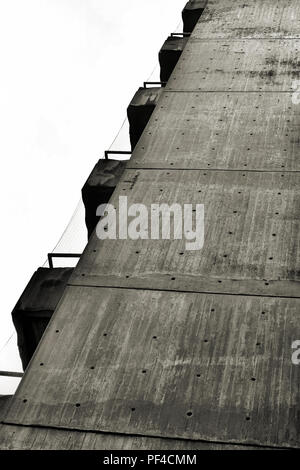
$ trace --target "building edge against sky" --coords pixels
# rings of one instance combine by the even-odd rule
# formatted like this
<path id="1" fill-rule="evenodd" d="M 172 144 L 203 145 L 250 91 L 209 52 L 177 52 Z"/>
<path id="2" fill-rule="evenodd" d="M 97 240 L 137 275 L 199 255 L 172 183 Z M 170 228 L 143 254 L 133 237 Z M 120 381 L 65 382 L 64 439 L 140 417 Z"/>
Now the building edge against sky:
<path id="1" fill-rule="evenodd" d="M 126 195 L 130 203 L 152 204 L 153 198 L 170 203 L 176 201 L 205 204 L 207 238 L 202 251 L 190 254 L 183 249 L 183 240 L 136 240 L 100 241 L 94 233 L 70 278 L 63 296 L 6 412 L 0 435 L 2 448 L 99 448 L 160 448 L 172 442 L 173 448 L 299 448 L 299 368 L 292 360 L 292 345 L 299 336 L 299 276 L 297 242 L 299 235 L 299 161 L 294 143 L 299 135 L 300 110 L 293 103 L 293 79 L 298 57 L 300 6 L 293 0 L 270 2 L 249 0 L 246 5 L 230 0 L 210 0 L 188 41 L 110 200 L 113 205 L 120 195 Z"/>

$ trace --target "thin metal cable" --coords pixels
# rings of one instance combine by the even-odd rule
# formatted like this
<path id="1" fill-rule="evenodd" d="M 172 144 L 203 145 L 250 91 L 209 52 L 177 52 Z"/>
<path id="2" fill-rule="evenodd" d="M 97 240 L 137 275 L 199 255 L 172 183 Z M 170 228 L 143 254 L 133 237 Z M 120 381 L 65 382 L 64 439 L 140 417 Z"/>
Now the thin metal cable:
<path id="1" fill-rule="evenodd" d="M 75 221 L 76 216 L 80 209 L 81 203 L 82 203 L 80 198 L 73 213 L 71 218 L 64 231 L 59 240 L 52 251 L 52 253 L 57 249 L 59 245 L 62 241 L 68 230 L 73 221 L 74 219 Z"/>
<path id="2" fill-rule="evenodd" d="M 4 345 L 1 349 L 0 351 L 0 355 L 7 346 L 11 340 L 16 334 L 16 332 L 13 332 Z"/>
<path id="3" fill-rule="evenodd" d="M 126 116 L 123 121 L 121 126 L 117 134 L 114 139 L 109 148 L 109 150 L 111 150 L 113 146 L 121 134 L 122 131 L 128 119 L 127 120 L 127 116 Z"/>
<path id="4" fill-rule="evenodd" d="M 56 250 L 58 250 L 59 246 L 63 245 L 64 239 L 66 239 L 73 224 L 75 224 L 80 214 L 80 210 L 82 210 L 82 199 L 80 198 L 72 215 L 61 236 L 53 249 L 50 253 L 55 253 Z M 127 115 L 123 121 L 114 139 L 108 149 L 111 150 L 119 138 L 125 126 L 128 122 Z M 69 253 L 76 251 L 71 246 L 72 242 L 76 237 L 73 229 L 72 232 L 69 236 L 70 236 L 70 244 L 68 248 Z M 149 82 L 151 78 L 159 68 L 159 64 L 157 62 L 147 80 Z M 182 20 L 180 20 L 175 30 L 176 33 L 182 24 Z M 46 260 L 43 265 L 44 266 L 48 265 L 48 261 Z M 122 150 L 121 148 L 117 150 Z"/>

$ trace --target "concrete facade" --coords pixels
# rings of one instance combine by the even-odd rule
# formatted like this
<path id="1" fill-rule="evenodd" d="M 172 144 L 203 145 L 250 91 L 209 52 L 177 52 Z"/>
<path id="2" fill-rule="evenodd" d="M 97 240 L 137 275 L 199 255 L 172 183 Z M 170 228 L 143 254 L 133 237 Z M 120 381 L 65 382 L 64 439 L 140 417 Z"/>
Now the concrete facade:
<path id="1" fill-rule="evenodd" d="M 12 401 L 0 432 L 0 447 L 14 449 L 30 448 L 145 449 L 168 448 L 171 439 L 173 449 L 210 448 L 300 448 L 299 396 L 300 368 L 292 364 L 292 342 L 300 338 L 299 311 L 300 304 L 299 233 L 299 110 L 293 103 L 293 81 L 296 77 L 299 12 L 298 0 L 248 0 L 246 4 L 235 0 L 209 0 L 171 76 L 111 198 L 113 204 L 120 195 L 127 195 L 130 202 L 149 205 L 153 202 L 204 203 L 206 216 L 204 249 L 197 252 L 184 252 L 183 240 L 103 240 L 93 235 L 70 280 L 64 295 Z"/>

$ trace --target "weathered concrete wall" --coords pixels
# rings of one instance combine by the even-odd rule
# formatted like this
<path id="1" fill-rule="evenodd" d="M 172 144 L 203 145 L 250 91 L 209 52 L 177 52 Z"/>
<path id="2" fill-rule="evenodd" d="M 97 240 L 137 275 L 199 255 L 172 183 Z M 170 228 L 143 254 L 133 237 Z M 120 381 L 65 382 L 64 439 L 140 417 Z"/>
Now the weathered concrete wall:
<path id="1" fill-rule="evenodd" d="M 189 0 L 182 12 L 183 24 L 183 31 L 186 33 L 191 33 L 194 29 L 206 6 L 208 0 Z"/>
<path id="2" fill-rule="evenodd" d="M 129 128 L 130 135 L 131 147 L 133 151 L 141 136 L 144 131 L 155 108 L 162 90 L 156 86 L 151 88 L 139 88 L 129 105 L 127 109 L 127 114 L 129 122 L 130 130 Z"/>
<path id="3" fill-rule="evenodd" d="M 5 396 L 0 396 L 0 423 L 4 419 L 11 396 L 7 396 L 9 395 Z M 3 448 L 1 444 L 0 442 L 0 448 Z"/>
<path id="4" fill-rule="evenodd" d="M 185 37 L 175 37 L 169 36 L 163 45 L 159 53 L 159 61 L 161 69 L 160 76 L 161 82 L 166 83 L 169 79 L 189 39 Z"/>
<path id="5" fill-rule="evenodd" d="M 11 314 L 17 332 L 19 352 L 24 370 L 26 369 L 39 343 L 50 320 L 62 296 L 68 281 L 73 271 L 73 268 L 39 268 L 33 275 Z"/>
<path id="6" fill-rule="evenodd" d="M 186 441 L 186 448 L 201 442 L 280 448 L 300 448 L 299 421 L 299 393 L 300 369 L 291 362 L 291 343 L 300 337 L 299 311 L 300 307 L 299 212 L 300 181 L 298 155 L 300 115 L 293 101 L 293 81 L 297 76 L 297 56 L 300 15 L 299 2 L 295 0 L 278 1 L 274 10 L 274 0 L 210 0 L 183 52 L 132 155 L 110 201 L 115 204 L 120 195 L 127 195 L 129 203 L 143 203 L 148 207 L 153 203 L 205 204 L 205 242 L 202 250 L 190 252 L 185 249 L 186 240 L 99 240 L 94 233 L 73 274 L 60 304 L 8 410 L 0 436 L 1 446 L 10 446 L 5 433 L 14 432 L 10 426 L 19 425 L 19 433 L 9 441 L 16 447 L 35 446 L 23 424 L 33 427 L 37 449 L 43 446 L 41 439 L 51 437 L 56 448 L 64 448 L 65 442 L 56 433 L 66 432 L 68 442 L 79 445 L 74 436 L 75 429 L 90 447 L 104 445 L 100 437 L 103 432 L 110 434 L 106 446 L 137 447 L 132 441 L 125 443 L 127 435 L 141 435 L 140 448 L 154 446 L 152 439 Z M 115 433 L 122 433 L 123 442 L 116 444 Z"/>
<path id="7" fill-rule="evenodd" d="M 114 160 L 104 160 L 99 160 L 82 189 L 82 197 L 85 208 L 85 219 L 89 237 L 91 236 L 100 218 L 95 214 L 99 205 L 107 203 L 112 195 L 123 173 L 127 162 Z"/>
<path id="8" fill-rule="evenodd" d="M 6 425 L 0 426 L 0 448 L 3 450 L 106 450 L 179 450 L 259 450 L 259 447 L 229 445 L 223 444 L 194 441 L 154 438 L 143 436 L 131 436 L 112 434 L 98 433 L 73 432 L 48 428 L 25 427 Z"/>

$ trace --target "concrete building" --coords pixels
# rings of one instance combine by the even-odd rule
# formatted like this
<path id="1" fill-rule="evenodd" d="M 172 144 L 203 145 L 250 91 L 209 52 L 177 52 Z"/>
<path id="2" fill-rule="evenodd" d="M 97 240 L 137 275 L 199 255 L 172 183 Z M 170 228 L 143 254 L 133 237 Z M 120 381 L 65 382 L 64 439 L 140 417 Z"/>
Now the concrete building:
<path id="1" fill-rule="evenodd" d="M 201 251 L 185 251 L 185 240 L 99 240 L 95 232 L 68 282 L 62 298 L 6 412 L 0 430 L 0 447 L 6 449 L 221 449 L 300 448 L 299 398 L 300 368 L 292 360 L 294 342 L 300 339 L 299 199 L 300 183 L 299 135 L 300 113 L 295 82 L 299 78 L 300 22 L 300 3 L 296 0 L 249 0 L 245 3 L 234 0 L 208 0 L 166 86 L 162 89 L 154 110 L 110 199 L 110 203 L 116 207 L 120 196 L 127 196 L 129 204 L 144 204 L 147 208 L 153 203 L 205 204 L 205 242 Z"/>

